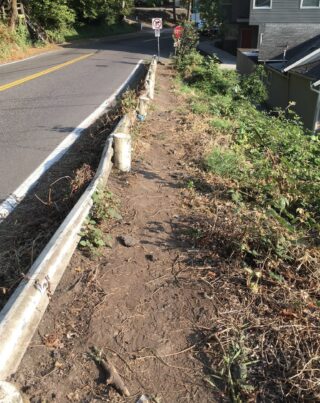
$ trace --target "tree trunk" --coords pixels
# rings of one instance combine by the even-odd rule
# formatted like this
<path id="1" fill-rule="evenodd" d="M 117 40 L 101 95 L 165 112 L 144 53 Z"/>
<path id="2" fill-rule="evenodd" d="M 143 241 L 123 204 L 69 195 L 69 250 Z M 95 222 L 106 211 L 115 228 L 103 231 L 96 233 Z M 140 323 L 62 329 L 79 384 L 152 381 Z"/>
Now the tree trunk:
<path id="1" fill-rule="evenodd" d="M 191 19 L 192 8 L 193 0 L 188 0 L 188 9 L 187 20 L 190 21 Z"/>
<path id="2" fill-rule="evenodd" d="M 173 16 L 174 22 L 176 25 L 177 21 L 176 6 L 176 2 L 177 1 L 173 0 Z"/>
<path id="3" fill-rule="evenodd" d="M 11 0 L 11 13 L 9 26 L 10 26 L 11 31 L 14 31 L 16 27 L 16 23 L 18 18 L 18 11 L 17 4 L 17 0 Z"/>

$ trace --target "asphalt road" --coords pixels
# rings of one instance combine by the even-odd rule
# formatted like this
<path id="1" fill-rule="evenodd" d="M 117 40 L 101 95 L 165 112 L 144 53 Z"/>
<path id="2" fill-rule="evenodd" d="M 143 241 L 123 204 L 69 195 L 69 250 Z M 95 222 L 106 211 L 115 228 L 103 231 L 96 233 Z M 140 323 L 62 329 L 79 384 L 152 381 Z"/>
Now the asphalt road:
<path id="1" fill-rule="evenodd" d="M 44 54 L 18 63 L 0 66 L 0 204 L 17 189 L 64 139 L 71 132 L 121 86 L 130 74 L 140 59 L 146 59 L 156 53 L 156 44 L 153 33 L 149 32 L 137 37 L 114 41 L 102 40 L 89 42 L 85 45 L 69 46 L 57 51 Z M 172 36 L 168 33 L 162 36 L 161 41 L 162 55 L 167 58 L 172 50 Z M 31 80 L 23 81 L 32 75 L 37 75 Z M 46 74 L 47 69 L 56 69 Z"/>

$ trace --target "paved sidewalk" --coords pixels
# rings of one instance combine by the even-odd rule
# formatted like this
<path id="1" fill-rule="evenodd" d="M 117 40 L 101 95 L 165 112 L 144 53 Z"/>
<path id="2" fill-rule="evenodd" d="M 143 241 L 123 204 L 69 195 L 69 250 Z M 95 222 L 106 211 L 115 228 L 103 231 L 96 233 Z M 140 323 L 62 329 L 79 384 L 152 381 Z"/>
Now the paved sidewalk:
<path id="1" fill-rule="evenodd" d="M 236 57 L 233 55 L 223 50 L 216 47 L 213 41 L 205 41 L 200 43 L 198 46 L 198 49 L 202 52 L 208 55 L 212 55 L 214 54 L 218 57 L 221 62 L 221 68 L 236 70 Z"/>

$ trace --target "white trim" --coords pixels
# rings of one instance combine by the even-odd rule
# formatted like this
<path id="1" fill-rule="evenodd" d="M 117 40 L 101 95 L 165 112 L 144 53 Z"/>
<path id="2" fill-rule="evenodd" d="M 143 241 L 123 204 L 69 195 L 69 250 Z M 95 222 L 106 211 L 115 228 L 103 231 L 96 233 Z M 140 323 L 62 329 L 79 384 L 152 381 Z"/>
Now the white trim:
<path id="1" fill-rule="evenodd" d="M 319 80 L 311 85 L 314 87 L 316 87 L 320 85 L 320 80 Z"/>
<path id="2" fill-rule="evenodd" d="M 320 0 L 318 0 L 318 6 L 304 6 L 303 4 L 304 0 L 301 0 L 300 5 L 300 9 L 319 9 L 320 7 Z"/>
<path id="3" fill-rule="evenodd" d="M 273 0 L 270 0 L 270 6 L 256 6 L 256 1 L 258 0 L 253 0 L 253 9 L 260 10 L 268 10 L 272 9 L 272 4 Z"/>
<path id="4" fill-rule="evenodd" d="M 106 100 L 90 115 L 76 128 L 71 132 L 41 164 L 6 200 L 0 204 L 0 223 L 17 207 L 27 194 L 36 184 L 41 176 L 54 164 L 62 158 L 62 157 L 75 142 L 82 135 L 83 131 L 93 124 L 115 100 L 116 98 L 127 85 L 139 67 L 144 61 L 140 60 L 124 83 Z"/>
<path id="5" fill-rule="evenodd" d="M 310 62 L 314 61 L 313 58 L 319 55 L 320 57 L 320 48 L 317 49 L 301 59 L 292 64 L 288 66 L 281 71 L 286 72 L 287 72 L 296 67 L 307 63 Z"/>

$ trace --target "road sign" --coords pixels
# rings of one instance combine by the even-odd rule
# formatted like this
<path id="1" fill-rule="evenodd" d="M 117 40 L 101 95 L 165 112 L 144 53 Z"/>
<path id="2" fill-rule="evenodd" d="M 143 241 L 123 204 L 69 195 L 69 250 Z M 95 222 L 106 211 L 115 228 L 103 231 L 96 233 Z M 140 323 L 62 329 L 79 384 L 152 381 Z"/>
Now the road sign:
<path id="1" fill-rule="evenodd" d="M 159 37 L 158 38 L 160 37 L 161 30 L 159 29 L 155 29 L 155 37 Z"/>
<path id="2" fill-rule="evenodd" d="M 180 39 L 183 33 L 184 29 L 182 26 L 176 26 L 174 29 L 174 38 L 176 39 Z"/>
<path id="3" fill-rule="evenodd" d="M 152 21 L 152 28 L 155 30 L 161 30 L 163 27 L 162 18 L 153 18 Z"/>

